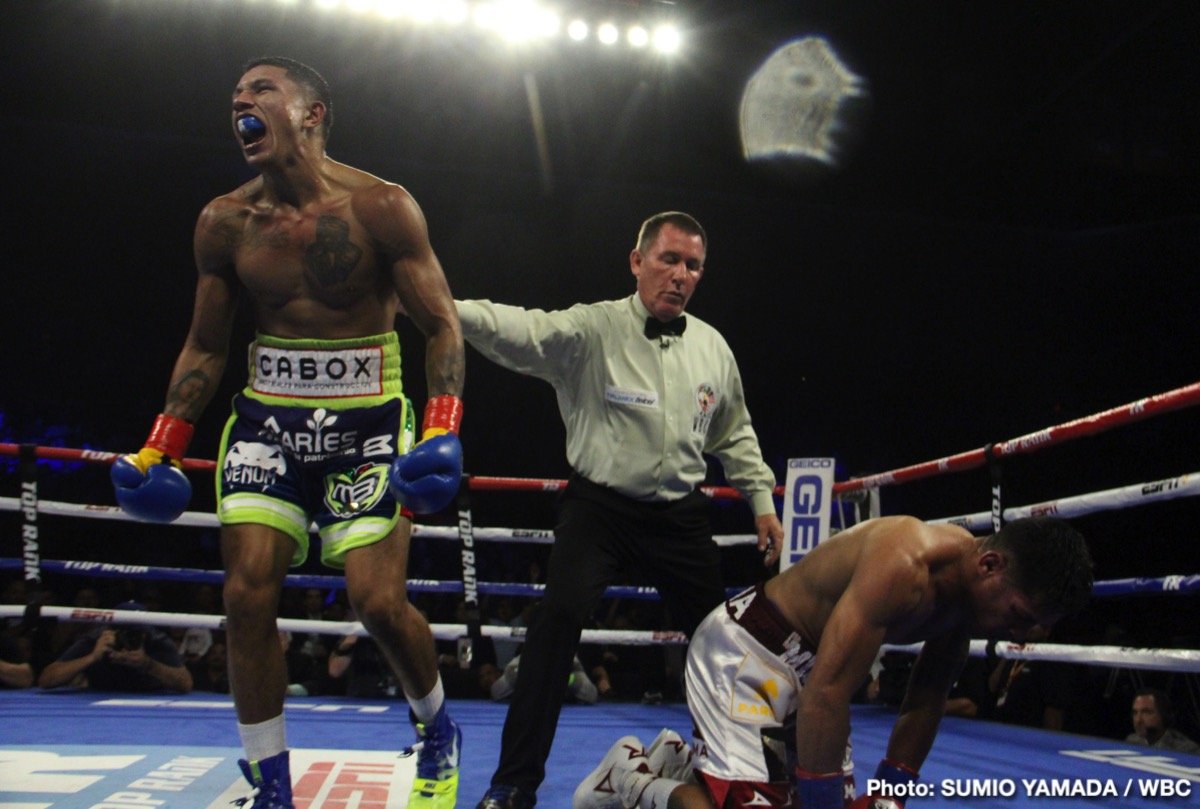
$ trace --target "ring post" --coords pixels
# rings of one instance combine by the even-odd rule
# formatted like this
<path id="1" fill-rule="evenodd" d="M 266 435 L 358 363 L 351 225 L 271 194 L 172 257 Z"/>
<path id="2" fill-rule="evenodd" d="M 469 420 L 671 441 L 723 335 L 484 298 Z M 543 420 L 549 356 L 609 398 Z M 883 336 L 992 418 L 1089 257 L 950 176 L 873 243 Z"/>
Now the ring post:
<path id="1" fill-rule="evenodd" d="M 476 557 L 470 495 L 469 475 L 464 473 L 456 498 L 458 539 L 460 544 L 461 568 L 467 634 L 458 639 L 457 657 L 461 668 L 477 668 L 474 652 L 482 639 L 480 602 L 479 602 Z"/>

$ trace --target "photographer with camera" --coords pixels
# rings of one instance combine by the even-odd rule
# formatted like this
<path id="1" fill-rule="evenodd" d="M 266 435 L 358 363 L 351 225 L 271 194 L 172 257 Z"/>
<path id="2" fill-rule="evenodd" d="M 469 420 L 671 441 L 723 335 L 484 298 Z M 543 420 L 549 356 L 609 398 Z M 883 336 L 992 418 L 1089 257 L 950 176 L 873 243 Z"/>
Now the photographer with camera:
<path id="1" fill-rule="evenodd" d="M 192 676 L 184 664 L 175 645 L 165 633 L 148 626 L 132 625 L 119 627 L 99 627 L 81 637 L 43 670 L 37 684 L 44 689 L 67 686 L 103 691 L 137 692 L 167 690 L 185 693 L 191 691 L 193 684 Z M 145 608 L 135 602 L 128 602 L 116 608 L 140 610 Z"/>

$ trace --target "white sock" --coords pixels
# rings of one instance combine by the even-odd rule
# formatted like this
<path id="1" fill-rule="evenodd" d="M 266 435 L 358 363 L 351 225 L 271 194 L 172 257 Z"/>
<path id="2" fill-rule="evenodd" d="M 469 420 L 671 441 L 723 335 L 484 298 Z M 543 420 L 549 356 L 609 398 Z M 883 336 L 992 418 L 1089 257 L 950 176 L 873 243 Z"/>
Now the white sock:
<path id="1" fill-rule="evenodd" d="M 285 727 L 284 718 L 282 714 L 260 723 L 246 725 L 239 722 L 237 726 L 248 761 L 260 761 L 278 754 L 286 750 Z"/>
<path id="2" fill-rule="evenodd" d="M 415 699 L 406 694 L 406 698 L 418 720 L 423 723 L 431 721 L 443 705 L 444 701 L 444 691 L 441 679 L 439 675 L 434 687 L 428 694 L 421 698 Z"/>
<path id="3" fill-rule="evenodd" d="M 616 791 L 622 802 L 622 806 L 644 809 L 663 809 L 668 806 L 669 795 L 683 782 L 664 777 L 657 777 L 651 773 L 630 770 L 623 773 L 615 785 Z"/>

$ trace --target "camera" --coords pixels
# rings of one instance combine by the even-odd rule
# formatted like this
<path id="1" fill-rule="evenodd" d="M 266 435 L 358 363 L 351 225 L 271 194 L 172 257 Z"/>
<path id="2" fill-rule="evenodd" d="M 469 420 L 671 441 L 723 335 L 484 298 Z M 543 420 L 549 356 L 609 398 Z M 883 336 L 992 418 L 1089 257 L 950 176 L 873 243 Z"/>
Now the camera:
<path id="1" fill-rule="evenodd" d="M 145 640 L 145 631 L 137 628 L 124 628 L 117 630 L 114 642 L 112 648 L 115 651 L 133 651 L 143 648 Z"/>

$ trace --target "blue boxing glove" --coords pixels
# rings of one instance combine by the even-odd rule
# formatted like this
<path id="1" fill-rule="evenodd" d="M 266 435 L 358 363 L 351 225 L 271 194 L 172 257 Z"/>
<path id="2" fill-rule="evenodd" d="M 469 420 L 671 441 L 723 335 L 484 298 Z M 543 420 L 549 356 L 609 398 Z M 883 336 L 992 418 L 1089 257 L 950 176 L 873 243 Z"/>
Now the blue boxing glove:
<path id="1" fill-rule="evenodd" d="M 138 519 L 151 522 L 171 522 L 180 516 L 188 505 L 192 491 L 190 482 L 180 468 L 180 461 L 193 434 L 193 426 L 181 419 L 163 414 L 159 416 L 145 445 L 138 453 L 119 457 L 112 465 L 110 473 L 117 502 L 125 512 Z"/>
<path id="2" fill-rule="evenodd" d="M 435 397 L 427 404 L 423 425 L 422 440 L 407 453 L 394 459 L 389 474 L 389 484 L 392 492 L 402 505 L 417 514 L 431 514 L 446 508 L 457 494 L 461 480 L 463 465 L 461 443 L 456 433 L 461 422 L 462 402 L 457 396 L 444 395 Z"/>
<path id="3" fill-rule="evenodd" d="M 459 488 L 462 472 L 462 450 L 459 438 L 454 433 L 445 433 L 421 441 L 410 451 L 394 460 L 389 473 L 389 481 L 392 492 L 401 503 L 413 512 L 419 514 L 431 514 L 442 510 L 451 502 Z"/>

